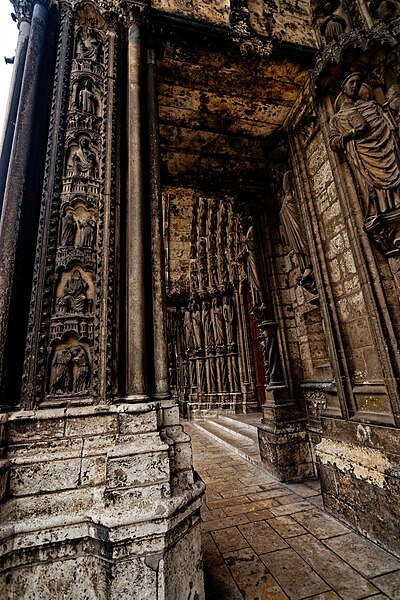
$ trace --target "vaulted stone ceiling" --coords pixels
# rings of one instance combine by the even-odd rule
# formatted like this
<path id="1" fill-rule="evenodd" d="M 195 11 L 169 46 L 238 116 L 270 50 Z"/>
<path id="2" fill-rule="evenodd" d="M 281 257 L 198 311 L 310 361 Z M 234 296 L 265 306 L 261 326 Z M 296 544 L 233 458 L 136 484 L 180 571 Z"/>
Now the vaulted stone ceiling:
<path id="1" fill-rule="evenodd" d="M 159 40 L 158 81 L 162 154 L 164 180 L 184 183 L 216 179 L 230 186 L 244 183 L 257 186 L 261 173 L 265 172 L 264 148 L 266 139 L 275 131 L 281 127 L 307 79 L 309 71 L 313 63 L 314 51 L 312 47 L 288 42 L 263 35 L 251 39 L 226 28 L 201 24 L 189 19 L 175 20 L 175 27 L 163 27 L 161 17 L 159 25 Z"/>

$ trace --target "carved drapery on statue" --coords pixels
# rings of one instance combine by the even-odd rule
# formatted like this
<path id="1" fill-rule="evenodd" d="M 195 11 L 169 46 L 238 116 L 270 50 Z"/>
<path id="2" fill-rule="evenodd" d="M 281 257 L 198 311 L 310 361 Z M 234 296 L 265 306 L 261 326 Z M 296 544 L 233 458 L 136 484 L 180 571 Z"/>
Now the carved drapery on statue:
<path id="1" fill-rule="evenodd" d="M 364 216 L 367 222 L 381 214 L 400 207 L 400 163 L 398 141 L 395 137 L 393 127 L 380 105 L 376 102 L 368 98 L 369 94 L 368 86 L 363 84 L 361 73 L 353 73 L 346 78 L 343 84 L 341 93 L 336 100 L 336 113 L 332 118 L 330 124 L 330 144 L 332 149 L 337 152 L 344 152 L 355 174 L 362 193 Z"/>
<path id="2" fill-rule="evenodd" d="M 279 215 L 282 236 L 286 244 L 291 248 L 297 259 L 300 271 L 298 279 L 298 283 L 314 296 L 310 301 L 316 304 L 317 300 L 317 292 L 313 272 L 308 244 L 306 237 L 304 226 L 295 192 L 293 174 L 291 170 L 287 170 L 284 174 L 282 183 L 283 191 L 281 207 Z"/>

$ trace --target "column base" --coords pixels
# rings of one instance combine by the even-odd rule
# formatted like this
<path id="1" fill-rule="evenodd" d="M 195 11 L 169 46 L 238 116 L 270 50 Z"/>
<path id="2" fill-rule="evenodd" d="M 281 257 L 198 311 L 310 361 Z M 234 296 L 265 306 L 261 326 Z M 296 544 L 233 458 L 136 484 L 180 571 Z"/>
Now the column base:
<path id="1" fill-rule="evenodd" d="M 205 484 L 193 473 L 190 440 L 179 424 L 176 406 L 161 407 L 157 402 L 145 404 L 70 408 L 16 413 L 2 416 L 4 456 L 0 470 L 0 491 L 2 495 L 1 528 L 0 597 L 30 598 L 35 595 L 43 600 L 58 598 L 84 598 L 96 600 L 139 598 L 166 600 L 185 598 L 205 598 L 201 562 L 200 511 Z"/>

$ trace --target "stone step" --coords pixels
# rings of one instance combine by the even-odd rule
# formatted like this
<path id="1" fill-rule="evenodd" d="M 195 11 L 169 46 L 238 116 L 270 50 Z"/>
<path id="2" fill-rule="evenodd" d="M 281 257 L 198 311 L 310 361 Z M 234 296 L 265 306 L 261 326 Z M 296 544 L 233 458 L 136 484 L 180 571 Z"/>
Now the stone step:
<path id="1" fill-rule="evenodd" d="M 258 434 L 256 428 L 250 428 L 243 426 L 238 422 L 223 416 L 220 416 L 212 418 L 206 420 L 212 423 L 224 432 L 234 434 L 237 439 L 239 444 L 243 443 L 247 444 L 250 443 L 257 447 L 258 447 Z"/>
<path id="2" fill-rule="evenodd" d="M 262 466 L 259 452 L 258 443 L 257 444 L 247 436 L 243 435 L 237 431 L 232 430 L 220 423 L 215 422 L 216 419 L 208 419 L 210 420 L 195 421 L 191 421 L 191 426 L 199 430 L 224 446 L 228 449 L 237 454 L 249 462 L 259 467 Z"/>
<path id="3" fill-rule="evenodd" d="M 238 416 L 234 415 L 225 415 L 221 414 L 213 420 L 224 424 L 231 430 L 236 431 L 252 440 L 258 447 L 258 425 L 261 423 L 262 413 L 254 413 L 251 415 L 242 415 Z"/>

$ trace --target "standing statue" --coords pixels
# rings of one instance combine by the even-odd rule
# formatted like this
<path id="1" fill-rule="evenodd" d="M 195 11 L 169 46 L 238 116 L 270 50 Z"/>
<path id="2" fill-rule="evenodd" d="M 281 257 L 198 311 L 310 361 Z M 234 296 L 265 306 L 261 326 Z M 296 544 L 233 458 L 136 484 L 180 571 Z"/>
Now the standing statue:
<path id="1" fill-rule="evenodd" d="M 255 305 L 263 304 L 264 289 L 263 280 L 263 267 L 261 251 L 258 240 L 257 232 L 253 222 L 252 217 L 243 215 L 240 219 L 240 225 L 243 237 L 247 267 L 247 274 L 249 283 L 252 289 L 253 301 Z"/>
<path id="2" fill-rule="evenodd" d="M 234 306 L 232 300 L 229 296 L 225 296 L 223 300 L 223 315 L 225 322 L 226 337 L 227 341 L 227 346 L 230 351 L 233 351 L 235 344 L 235 334 L 234 330 L 235 324 L 235 313 Z"/>
<path id="3" fill-rule="evenodd" d="M 90 216 L 80 222 L 80 246 L 84 246 L 90 248 L 94 248 L 95 244 L 95 236 L 96 224 L 92 217 Z"/>
<path id="4" fill-rule="evenodd" d="M 191 312 L 189 308 L 186 306 L 182 308 L 183 316 L 183 333 L 185 348 L 185 352 L 193 348 L 193 327 L 192 323 Z"/>
<path id="5" fill-rule="evenodd" d="M 72 363 L 76 365 L 76 370 L 75 375 L 73 379 L 73 392 L 78 393 L 83 392 L 87 390 L 89 383 L 89 362 L 87 354 L 85 350 L 82 346 L 75 346 L 71 351 Z"/>
<path id="6" fill-rule="evenodd" d="M 197 303 L 193 301 L 191 306 L 192 310 L 192 315 L 193 335 L 195 350 L 200 351 L 202 348 L 202 339 L 201 333 L 202 325 L 200 309 Z"/>
<path id="7" fill-rule="evenodd" d="M 91 114 L 96 114 L 96 110 L 97 100 L 96 96 L 92 93 L 92 86 L 90 80 L 85 80 L 82 90 L 79 93 L 79 106 L 81 111 Z"/>
<path id="8" fill-rule="evenodd" d="M 67 212 L 61 220 L 60 243 L 61 246 L 73 246 L 74 244 L 76 230 L 77 226 L 75 221 L 71 212 Z"/>
<path id="9" fill-rule="evenodd" d="M 361 73 L 353 73 L 344 80 L 341 92 L 335 102 L 336 113 L 330 121 L 330 146 L 336 152 L 344 152 L 353 170 L 361 189 L 364 205 L 364 218 L 371 221 L 380 214 L 400 206 L 400 164 L 397 141 L 390 121 L 379 104 L 373 100 L 365 99 L 369 89 L 363 82 Z"/>
<path id="10" fill-rule="evenodd" d="M 214 340 L 212 323 L 211 314 L 211 309 L 210 304 L 208 300 L 203 300 L 202 309 L 202 318 L 204 337 L 204 345 L 208 352 L 213 348 L 214 344 Z"/>
<path id="11" fill-rule="evenodd" d="M 62 394 L 68 392 L 70 387 L 70 372 L 71 350 L 70 348 L 62 348 L 55 353 L 54 359 L 52 364 L 55 369 L 55 373 L 51 388 L 51 394 Z"/>
<path id="12" fill-rule="evenodd" d="M 222 307 L 218 298 L 214 297 L 212 302 L 212 306 L 214 325 L 214 337 L 216 346 L 222 351 L 225 344 L 225 333 L 224 320 L 222 312 Z"/>
<path id="13" fill-rule="evenodd" d="M 283 198 L 281 208 L 279 215 L 282 233 L 284 240 L 297 256 L 301 271 L 304 272 L 310 268 L 310 260 L 307 242 L 300 212 L 294 193 L 293 173 L 289 169 L 283 176 Z"/>

